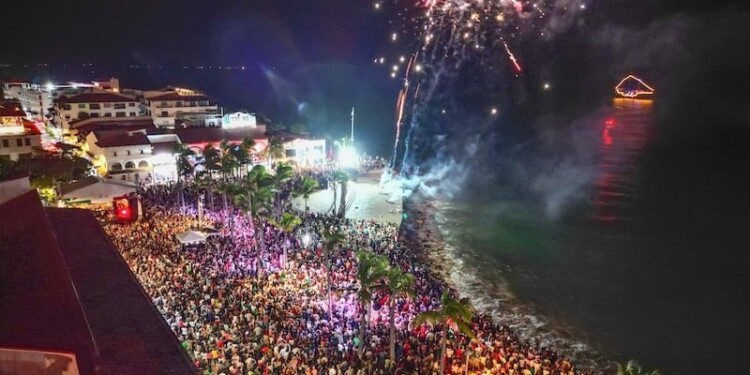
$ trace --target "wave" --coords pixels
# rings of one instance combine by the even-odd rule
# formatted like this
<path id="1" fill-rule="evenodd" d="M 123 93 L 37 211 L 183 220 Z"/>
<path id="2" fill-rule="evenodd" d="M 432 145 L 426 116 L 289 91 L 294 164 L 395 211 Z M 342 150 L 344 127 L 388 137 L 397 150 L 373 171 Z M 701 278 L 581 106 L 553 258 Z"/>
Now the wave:
<path id="1" fill-rule="evenodd" d="M 514 294 L 508 282 L 503 276 L 503 267 L 509 269 L 510 265 L 503 265 L 459 244 L 454 232 L 459 231 L 462 223 L 450 217 L 453 210 L 449 202 L 434 202 L 434 222 L 443 239 L 443 246 L 435 247 L 427 256 L 433 264 L 444 264 L 439 271 L 446 282 L 458 291 L 461 296 L 468 297 L 477 311 L 492 317 L 498 323 L 510 327 L 521 340 L 554 349 L 558 353 L 575 361 L 580 366 L 588 368 L 601 369 L 611 368 L 613 364 L 607 357 L 581 337 L 576 328 L 550 316 L 546 316 L 531 304 L 521 300 Z M 479 269 L 480 264 L 483 270 Z"/>

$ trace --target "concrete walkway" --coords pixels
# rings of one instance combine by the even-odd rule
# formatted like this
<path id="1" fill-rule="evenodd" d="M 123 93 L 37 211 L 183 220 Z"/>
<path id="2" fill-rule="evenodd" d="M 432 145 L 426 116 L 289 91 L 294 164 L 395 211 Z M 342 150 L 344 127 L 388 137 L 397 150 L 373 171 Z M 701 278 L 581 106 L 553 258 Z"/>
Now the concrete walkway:
<path id="1" fill-rule="evenodd" d="M 357 220 L 370 220 L 400 224 L 402 217 L 402 209 L 400 201 L 393 203 L 387 202 L 388 196 L 379 185 L 382 170 L 377 170 L 364 175 L 360 176 L 357 182 L 350 181 L 348 185 L 347 201 L 350 206 L 345 217 Z M 333 189 L 325 189 L 312 194 L 307 205 L 312 212 L 327 212 L 331 208 L 333 201 Z M 292 204 L 295 209 L 304 210 L 304 200 L 297 197 Z M 340 195 L 337 198 L 337 207 L 340 199 Z"/>

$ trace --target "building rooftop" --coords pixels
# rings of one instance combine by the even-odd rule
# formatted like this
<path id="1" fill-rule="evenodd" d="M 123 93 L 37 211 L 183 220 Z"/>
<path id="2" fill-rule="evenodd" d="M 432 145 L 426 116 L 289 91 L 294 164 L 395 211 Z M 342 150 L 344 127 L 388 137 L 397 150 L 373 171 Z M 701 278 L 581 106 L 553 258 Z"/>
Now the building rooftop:
<path id="1" fill-rule="evenodd" d="M 146 130 L 156 129 L 152 119 L 149 117 L 147 118 L 137 119 L 125 117 L 126 118 L 118 118 L 114 117 L 115 120 L 109 120 L 110 118 L 106 120 L 100 120 L 101 118 L 93 119 L 96 121 L 90 121 L 91 119 L 71 123 L 71 129 L 75 131 L 80 135 L 86 136 L 88 134 L 93 131 L 103 131 L 116 130 L 129 131 L 145 129 Z"/>
<path id="2" fill-rule="evenodd" d="M 93 103 L 116 102 L 134 102 L 138 101 L 134 98 L 127 96 L 109 92 L 93 92 L 91 93 L 83 93 L 75 95 L 69 97 L 65 96 L 60 97 L 59 100 L 62 103 Z"/>
<path id="3" fill-rule="evenodd" d="M 99 147 L 117 147 L 141 145 L 148 145 L 151 143 L 145 133 L 139 132 L 128 132 L 124 130 L 95 130 L 93 132 L 97 140 L 96 143 Z"/>
<path id="4" fill-rule="evenodd" d="M 95 347 L 81 306 L 78 301 L 78 294 L 66 269 L 62 254 L 50 222 L 46 216 L 37 193 L 33 190 L 4 203 L 0 208 L 4 212 L 13 212 L 13 215 L 0 215 L 0 297 L 0 347 L 5 347 L 71 353 L 75 355 L 81 374 L 94 374 Z"/>
<path id="5" fill-rule="evenodd" d="M 24 111 L 19 101 L 13 100 L 0 100 L 0 117 L 26 117 L 26 113 Z"/>
<path id="6" fill-rule="evenodd" d="M 74 354 L 80 374 L 198 374 L 196 369 L 172 332 L 90 211 L 76 209 L 42 208 L 37 191 L 32 190 L 0 205 L 0 210 L 14 214 L 0 216 L 0 302 L 0 347 L 68 353 Z"/>
<path id="7" fill-rule="evenodd" d="M 211 142 L 217 143 L 223 140 L 232 141 L 241 141 L 245 138 L 258 139 L 266 138 L 266 129 L 265 125 L 259 125 L 256 127 L 227 128 L 209 127 L 177 128 L 175 132 L 179 137 L 182 143 L 193 144 L 199 144 Z"/>
<path id="8" fill-rule="evenodd" d="M 208 101 L 211 99 L 204 95 L 181 95 L 175 92 L 169 93 L 148 97 L 147 100 L 152 101 Z"/>

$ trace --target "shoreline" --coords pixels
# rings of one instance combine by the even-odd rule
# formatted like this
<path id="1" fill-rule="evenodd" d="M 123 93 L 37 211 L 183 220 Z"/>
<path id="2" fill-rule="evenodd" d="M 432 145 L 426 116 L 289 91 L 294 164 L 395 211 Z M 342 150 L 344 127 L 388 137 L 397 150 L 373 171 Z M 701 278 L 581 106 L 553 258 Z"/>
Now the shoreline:
<path id="1" fill-rule="evenodd" d="M 615 367 L 613 361 L 585 342 L 580 341 L 563 325 L 556 327 L 547 322 L 539 324 L 532 308 L 513 297 L 502 297 L 489 306 L 485 303 L 481 307 L 473 303 L 477 313 L 490 319 L 496 324 L 509 327 L 513 333 L 523 342 L 549 348 L 560 355 L 571 359 L 577 370 L 586 370 L 602 374 L 611 373 Z M 461 291 L 457 281 L 451 276 L 454 271 L 462 272 L 449 257 L 446 249 L 450 246 L 446 241 L 439 227 L 436 217 L 434 201 L 417 192 L 403 200 L 403 212 L 409 215 L 402 221 L 399 231 L 399 240 L 412 251 L 416 258 L 427 268 L 429 277 L 441 283 L 450 289 L 459 292 L 460 297 L 470 297 L 473 301 L 478 296 L 465 290 Z M 477 282 L 472 282 L 471 288 L 485 288 Z M 497 309 L 502 310 L 501 317 L 497 313 Z"/>

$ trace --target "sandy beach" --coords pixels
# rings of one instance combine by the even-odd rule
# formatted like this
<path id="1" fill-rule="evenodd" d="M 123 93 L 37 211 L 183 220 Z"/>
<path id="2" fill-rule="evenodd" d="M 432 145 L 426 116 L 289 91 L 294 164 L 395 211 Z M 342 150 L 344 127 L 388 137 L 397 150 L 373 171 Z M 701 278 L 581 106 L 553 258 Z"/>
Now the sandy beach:
<path id="1" fill-rule="evenodd" d="M 434 201 L 418 192 L 403 200 L 403 210 L 406 214 L 400 228 L 400 240 L 411 249 L 420 261 L 428 267 L 429 276 L 458 292 L 462 297 L 470 297 L 478 313 L 489 316 L 496 324 L 507 326 L 523 341 L 548 347 L 567 357 L 572 358 L 582 368 L 586 368 L 598 373 L 609 373 L 613 371 L 613 363 L 596 350 L 583 343 L 571 332 L 570 328 L 558 323 L 554 323 L 537 318 L 534 308 L 512 296 L 509 291 L 501 292 L 502 298 L 498 297 L 497 285 L 485 285 L 478 279 L 468 285 L 458 286 L 456 276 L 465 272 L 464 267 L 456 268 L 455 261 L 451 259 L 446 243 L 437 222 Z M 476 298 L 485 300 L 481 303 L 475 303 Z"/>

